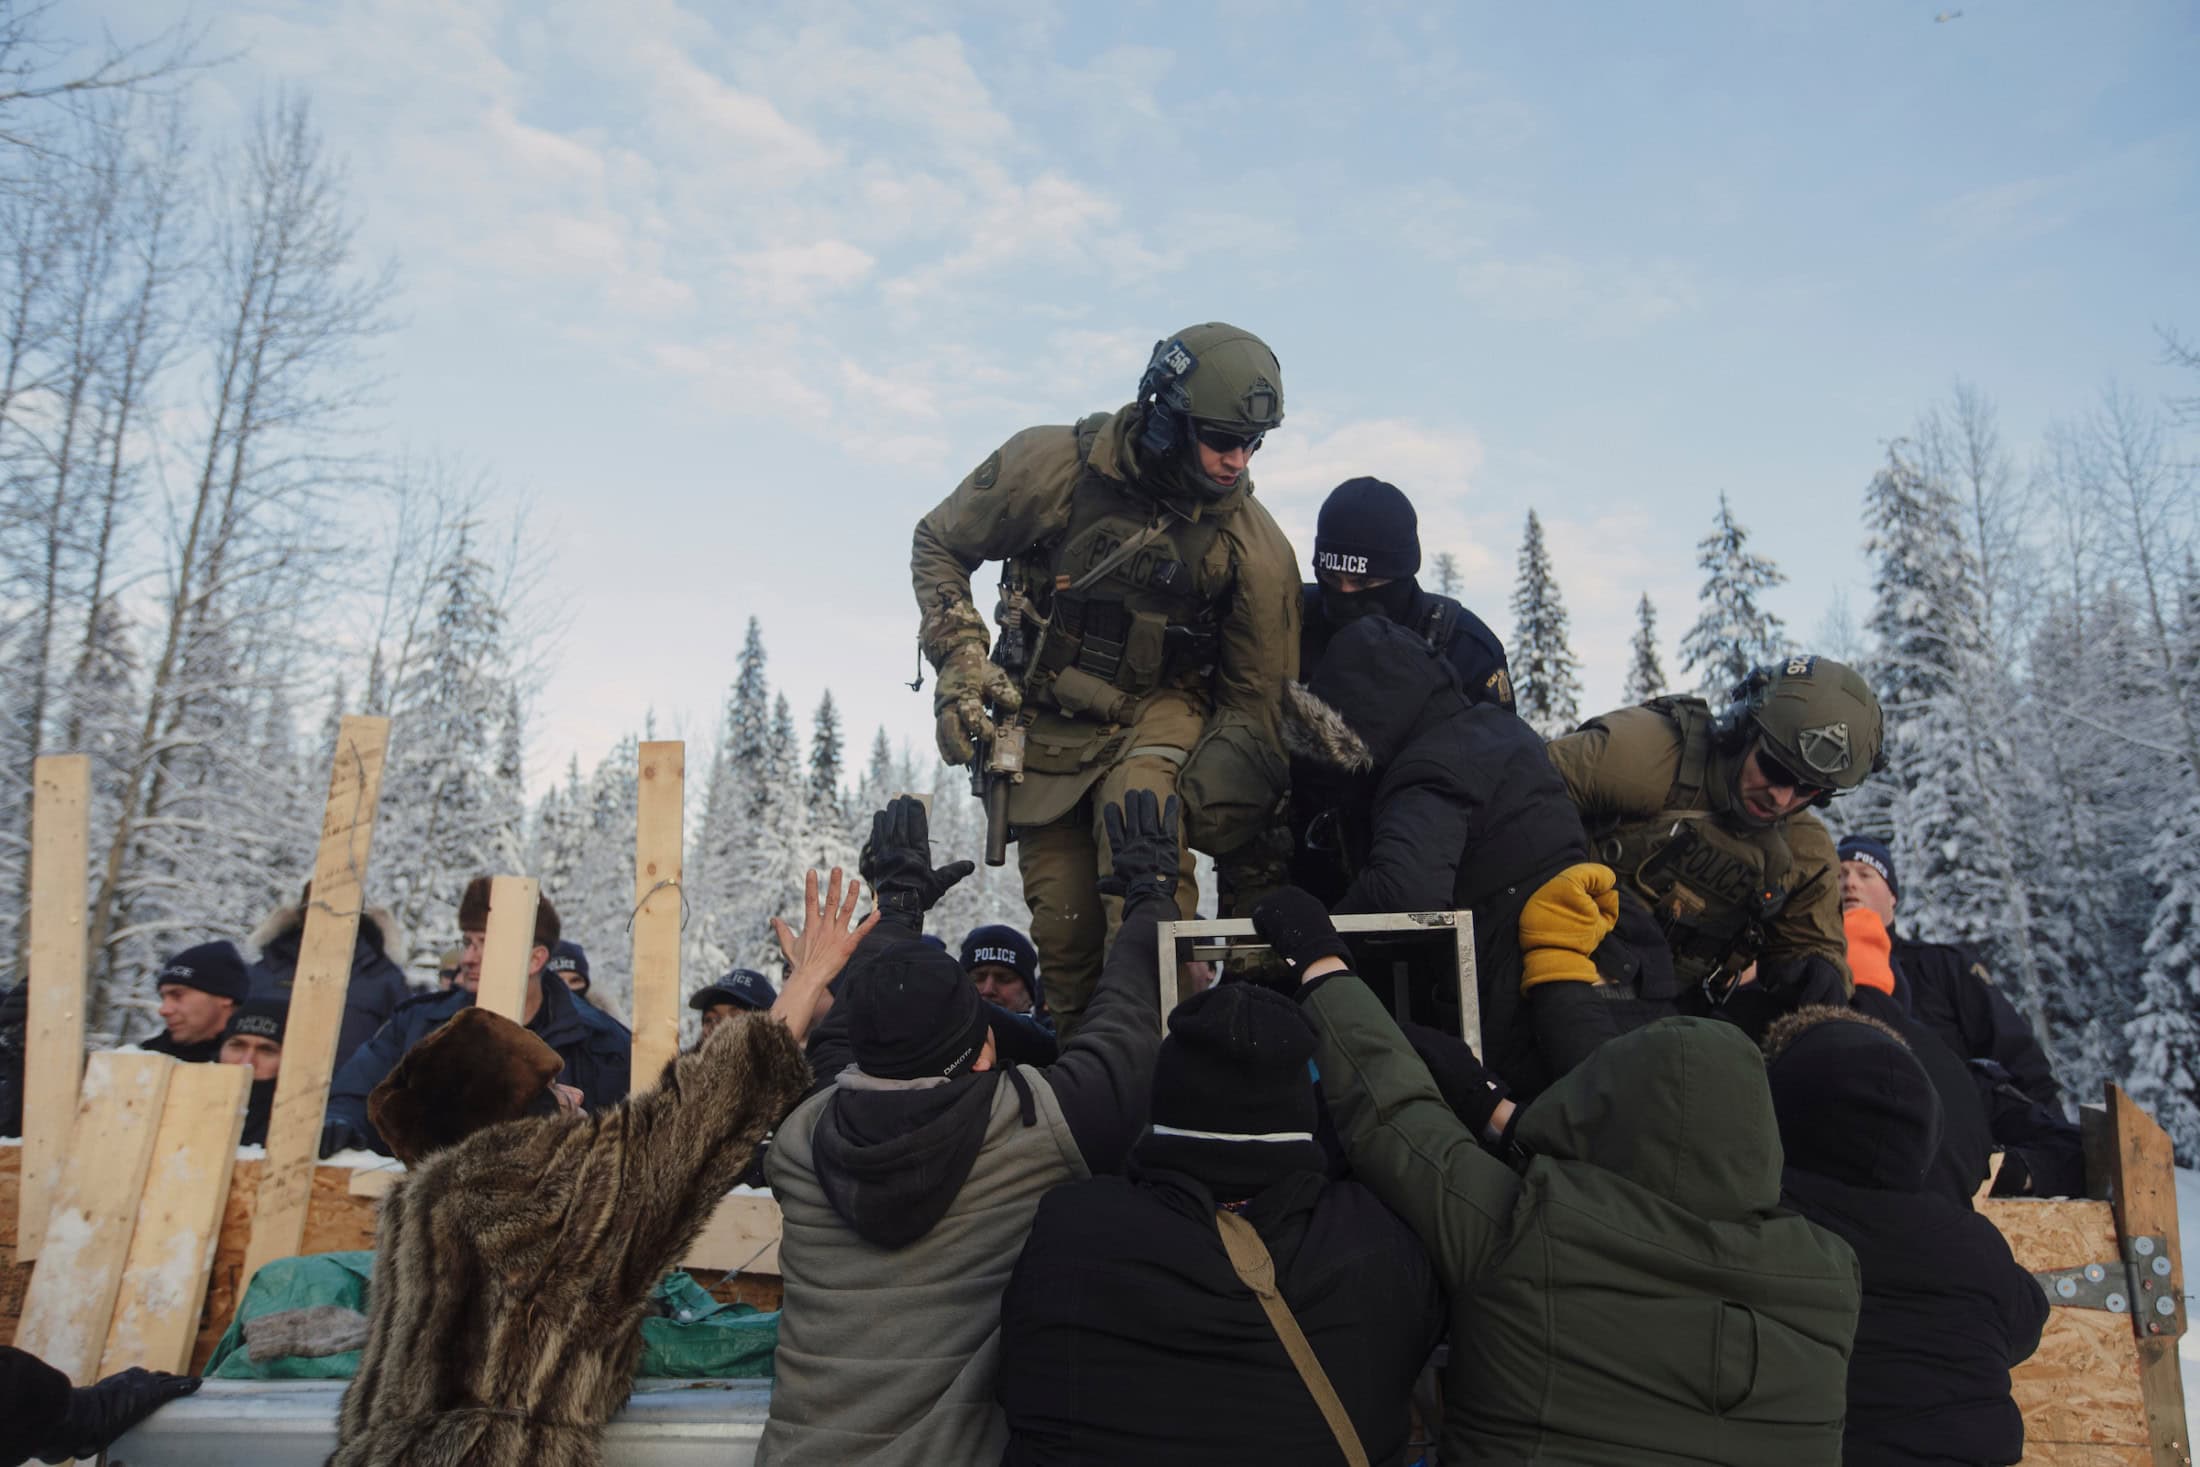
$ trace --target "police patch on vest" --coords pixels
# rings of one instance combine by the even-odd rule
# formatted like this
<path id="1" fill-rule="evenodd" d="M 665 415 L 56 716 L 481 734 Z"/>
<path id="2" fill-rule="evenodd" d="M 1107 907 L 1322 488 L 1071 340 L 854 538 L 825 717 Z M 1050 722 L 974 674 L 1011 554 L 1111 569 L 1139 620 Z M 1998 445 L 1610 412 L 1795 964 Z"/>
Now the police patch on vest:
<path id="1" fill-rule="evenodd" d="M 1798 739 L 1798 751 L 1806 763 L 1815 771 L 1831 775 L 1839 774 L 1849 767 L 1851 756 L 1849 727 L 1845 721 L 1803 730 Z"/>
<path id="2" fill-rule="evenodd" d="M 973 487 L 980 491 L 990 490 L 998 481 L 1001 468 L 1001 453 L 996 449 L 974 472 L 972 476 Z"/>
<path id="3" fill-rule="evenodd" d="M 1318 570 L 1341 574 L 1364 575 L 1368 573 L 1369 557 L 1346 555 L 1335 552 L 1321 552 L 1317 559 Z"/>

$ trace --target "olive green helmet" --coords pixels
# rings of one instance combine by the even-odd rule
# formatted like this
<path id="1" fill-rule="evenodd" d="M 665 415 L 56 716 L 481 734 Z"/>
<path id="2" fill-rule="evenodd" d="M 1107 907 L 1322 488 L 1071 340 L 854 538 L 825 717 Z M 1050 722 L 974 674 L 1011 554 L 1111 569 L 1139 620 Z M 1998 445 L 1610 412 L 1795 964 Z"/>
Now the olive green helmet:
<path id="1" fill-rule="evenodd" d="M 1733 704 L 1718 718 L 1717 730 L 1737 734 L 1752 729 L 1778 761 L 1805 782 L 1821 786 L 1831 793 L 1853 789 L 1872 773 L 1885 767 L 1881 710 L 1875 694 L 1861 676 L 1846 664 L 1811 655 L 1799 655 L 1757 667 L 1735 691 Z"/>
<path id="2" fill-rule="evenodd" d="M 1281 424 L 1284 415 L 1280 363 L 1266 344 L 1250 332 L 1222 323 L 1210 322 L 1190 327 L 1158 343 L 1138 386 L 1139 401 L 1147 409 L 1140 448 L 1158 462 L 1183 447 L 1196 423 L 1251 439 Z"/>

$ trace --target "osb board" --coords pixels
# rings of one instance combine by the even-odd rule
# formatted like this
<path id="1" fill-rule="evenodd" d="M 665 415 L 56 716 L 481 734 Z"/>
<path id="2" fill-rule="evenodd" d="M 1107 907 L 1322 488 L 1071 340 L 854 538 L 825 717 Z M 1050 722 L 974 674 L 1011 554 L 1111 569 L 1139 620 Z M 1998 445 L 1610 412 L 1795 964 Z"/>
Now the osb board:
<path id="1" fill-rule="evenodd" d="M 242 1284 L 244 1258 L 262 1162 L 241 1159 L 235 1163 L 216 1252 L 192 1357 L 192 1369 L 202 1368 L 227 1325 Z M 349 1168 L 316 1167 L 304 1248 L 308 1252 L 372 1249 L 374 1234 L 374 1201 L 348 1195 Z M 22 1295 L 32 1268 L 16 1263 L 14 1251 L 21 1148 L 0 1146 L 0 1343 L 12 1342 L 21 1311 Z"/>
<path id="2" fill-rule="evenodd" d="M 2135 1338 L 2129 1316 L 2094 1309 L 2053 1308 L 2038 1351 L 2012 1373 L 2012 1394 L 2026 1420 L 2027 1462 L 2093 1465 L 2151 1462 Z M 1983 1203 L 1979 1210 L 2003 1232 L 2019 1265 L 2032 1272 L 2117 1258 L 2119 1250 L 2111 1208 L 2105 1201 L 2043 1201 L 2012 1199 Z"/>

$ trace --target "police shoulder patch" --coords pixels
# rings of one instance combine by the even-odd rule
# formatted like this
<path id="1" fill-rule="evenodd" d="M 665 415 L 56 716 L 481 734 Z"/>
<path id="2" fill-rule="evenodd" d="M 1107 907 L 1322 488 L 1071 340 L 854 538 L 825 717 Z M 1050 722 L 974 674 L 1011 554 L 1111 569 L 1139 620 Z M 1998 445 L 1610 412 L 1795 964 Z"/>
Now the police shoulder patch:
<path id="1" fill-rule="evenodd" d="M 996 450 L 972 473 L 972 483 L 974 488 L 980 491 L 990 490 L 998 483 L 1002 461 L 1000 451 Z"/>

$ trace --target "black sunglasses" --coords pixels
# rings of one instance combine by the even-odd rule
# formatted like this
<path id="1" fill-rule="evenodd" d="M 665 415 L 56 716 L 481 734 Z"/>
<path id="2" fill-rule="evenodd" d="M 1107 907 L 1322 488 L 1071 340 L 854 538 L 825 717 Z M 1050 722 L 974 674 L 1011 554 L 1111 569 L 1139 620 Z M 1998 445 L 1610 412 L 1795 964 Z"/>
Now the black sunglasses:
<path id="1" fill-rule="evenodd" d="M 1216 453 L 1227 454 L 1241 449 L 1250 454 L 1258 451 L 1264 439 L 1264 431 L 1246 435 L 1195 422 L 1193 430 L 1195 438 L 1203 445 Z"/>
<path id="2" fill-rule="evenodd" d="M 1756 759 L 1761 773 L 1770 786 L 1791 788 L 1798 794 L 1807 798 L 1813 798 L 1828 791 L 1830 786 L 1810 782 L 1800 778 L 1759 743 L 1756 752 Z"/>

